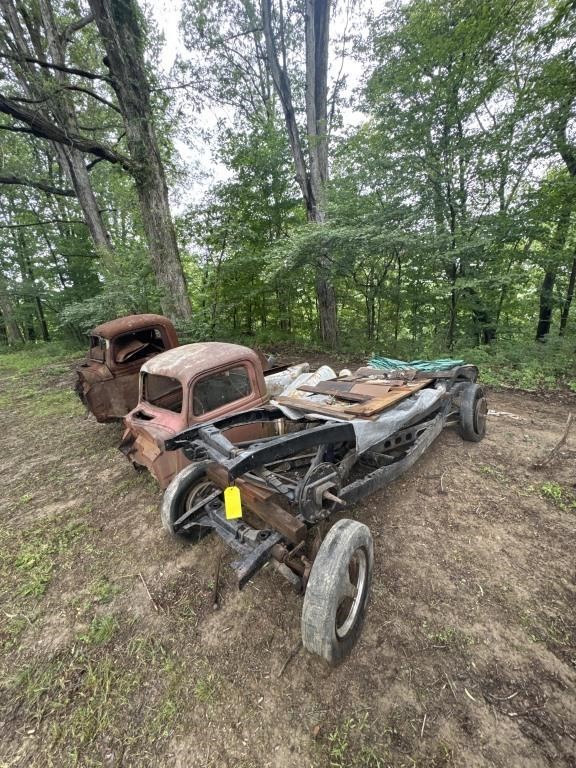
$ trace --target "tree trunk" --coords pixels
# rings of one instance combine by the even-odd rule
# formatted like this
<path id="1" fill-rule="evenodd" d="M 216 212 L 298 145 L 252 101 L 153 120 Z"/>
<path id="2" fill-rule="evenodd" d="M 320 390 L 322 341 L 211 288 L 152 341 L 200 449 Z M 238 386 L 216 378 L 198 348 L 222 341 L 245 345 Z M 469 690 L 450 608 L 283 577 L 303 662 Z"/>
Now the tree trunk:
<path id="1" fill-rule="evenodd" d="M 14 73 L 27 93 L 42 102 L 46 102 L 45 93 L 38 83 L 38 76 L 31 64 L 24 61 L 33 54 L 41 61 L 46 61 L 46 52 L 50 55 L 51 63 L 65 66 L 65 42 L 57 27 L 49 0 L 39 0 L 45 34 L 47 52 L 41 46 L 42 35 L 39 27 L 40 21 L 38 17 L 26 16 L 27 27 L 35 49 L 30 51 L 15 4 L 9 0 L 2 0 L 2 12 L 12 34 L 21 61 L 14 68 Z M 69 178 L 82 210 L 89 231 L 97 250 L 104 252 L 111 252 L 111 242 L 96 199 L 85 163 L 83 153 L 73 147 L 53 142 L 59 164 L 64 174 Z M 69 133 L 78 134 L 78 126 L 75 113 L 65 94 L 57 97 L 53 94 L 49 102 L 52 111 L 63 129 Z M 68 83 L 68 77 L 64 72 L 57 70 L 54 76 L 44 72 L 43 77 L 52 92 L 55 84 L 65 87 Z M 53 119 L 49 113 L 40 111 L 45 118 Z"/>
<path id="2" fill-rule="evenodd" d="M 540 291 L 539 304 L 539 317 L 536 335 L 536 340 L 540 341 L 544 341 L 550 330 L 553 307 L 553 293 L 556 277 L 556 269 L 546 269 Z"/>
<path id="3" fill-rule="evenodd" d="M 25 340 L 14 316 L 14 312 L 12 304 L 11 298 L 7 291 L 7 285 L 5 280 L 0 272 L 0 310 L 4 323 L 8 345 L 10 346 L 21 343 Z"/>
<path id="4" fill-rule="evenodd" d="M 133 173 L 141 207 L 143 223 L 149 243 L 152 263 L 159 286 L 163 292 L 162 302 L 163 312 L 177 320 L 191 320 L 192 312 L 169 206 L 166 178 L 154 129 L 149 87 L 145 72 L 143 50 L 144 43 L 139 12 L 133 0 L 125 0 L 121 3 L 110 0 L 88 0 L 108 56 L 106 60 L 123 117 L 129 151 L 134 165 Z"/>
<path id="5" fill-rule="evenodd" d="M 272 0 L 263 0 L 261 5 L 263 30 L 268 61 L 275 88 L 283 108 L 287 132 L 295 167 L 296 179 L 301 191 L 309 222 L 322 225 L 325 220 L 325 186 L 328 176 L 327 89 L 330 0 L 306 0 L 305 12 L 306 84 L 305 93 L 308 140 L 308 167 L 292 99 L 292 92 L 287 70 L 284 40 L 284 20 L 281 12 L 279 23 L 280 46 L 283 56 L 281 64 L 272 25 Z M 326 248 L 320 248 L 315 265 L 315 287 L 320 335 L 323 341 L 333 347 L 338 345 L 338 330 L 336 297 L 331 277 L 331 262 Z"/>
<path id="6" fill-rule="evenodd" d="M 536 340 L 543 342 L 550 331 L 552 319 L 554 293 L 558 261 L 558 256 L 563 250 L 568 232 L 571 213 L 571 204 L 568 199 L 562 207 L 550 249 L 551 253 L 545 268 L 545 273 L 540 292 L 539 307 L 539 317 L 536 334 Z"/>
<path id="7" fill-rule="evenodd" d="M 573 299 L 576 283 L 576 256 L 573 261 L 566 296 L 562 307 L 559 331 L 559 336 L 564 336 L 566 328 L 571 305 Z"/>

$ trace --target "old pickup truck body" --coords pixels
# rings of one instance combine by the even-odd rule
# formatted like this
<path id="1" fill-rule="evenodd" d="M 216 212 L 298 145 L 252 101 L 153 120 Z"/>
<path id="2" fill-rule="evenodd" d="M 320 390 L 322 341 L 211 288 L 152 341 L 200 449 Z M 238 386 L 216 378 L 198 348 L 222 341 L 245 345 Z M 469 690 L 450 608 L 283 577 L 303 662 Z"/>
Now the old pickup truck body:
<path id="1" fill-rule="evenodd" d="M 143 363 L 162 352 L 178 346 L 178 339 L 173 324 L 164 316 L 153 314 L 141 314 L 118 318 L 95 327 L 90 334 L 90 347 L 85 361 L 77 367 L 76 391 L 82 401 L 99 422 L 108 422 L 122 419 L 138 403 L 139 373 Z"/>
<path id="2" fill-rule="evenodd" d="M 125 418 L 125 430 L 120 449 L 136 467 L 146 467 L 164 489 L 175 474 L 190 463 L 182 451 L 165 453 L 164 442 L 188 427 L 203 424 L 236 412 L 261 406 L 269 399 L 265 375 L 272 375 L 284 368 L 267 368 L 267 360 L 262 354 L 241 345 L 218 342 L 206 342 L 184 345 L 161 354 L 146 362 L 140 371 L 140 390 L 138 404 Z M 242 440 L 242 427 L 234 437 Z"/>

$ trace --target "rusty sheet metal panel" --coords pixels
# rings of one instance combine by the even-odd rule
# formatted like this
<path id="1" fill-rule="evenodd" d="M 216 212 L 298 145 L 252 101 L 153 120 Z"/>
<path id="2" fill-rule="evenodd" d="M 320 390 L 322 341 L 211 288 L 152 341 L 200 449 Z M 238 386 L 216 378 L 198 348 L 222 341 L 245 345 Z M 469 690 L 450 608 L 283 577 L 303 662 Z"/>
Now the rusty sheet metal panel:
<path id="1" fill-rule="evenodd" d="M 100 423 L 110 422 L 122 419 L 137 404 L 138 396 L 138 386 L 139 374 L 137 370 L 129 375 L 114 376 L 110 375 L 107 379 L 101 378 L 97 374 L 92 377 L 93 370 L 89 368 L 90 373 L 80 372 L 76 387 L 81 400 Z"/>
<path id="2" fill-rule="evenodd" d="M 229 367 L 232 363 L 239 364 L 243 362 L 251 363 L 254 370 L 258 375 L 254 389 L 263 393 L 266 389 L 259 355 L 250 348 L 235 344 L 219 342 L 204 342 L 184 345 L 165 352 L 146 362 L 142 368 L 143 372 L 171 377 L 179 380 L 185 388 L 196 378 L 205 375 L 222 366 Z"/>
<path id="3" fill-rule="evenodd" d="M 166 335 L 171 347 L 178 346 L 178 338 L 174 327 L 171 321 L 167 318 L 161 315 L 153 314 L 139 314 L 118 318 L 104 323 L 94 328 L 92 334 L 109 340 L 119 335 L 143 329 L 148 327 L 157 326 L 161 327 L 166 330 Z"/>
<path id="4" fill-rule="evenodd" d="M 126 429 L 120 449 L 134 464 L 146 467 L 164 489 L 172 478 L 189 462 L 181 451 L 164 452 L 164 441 L 194 423 L 201 423 L 246 409 L 260 406 L 268 399 L 265 380 L 259 355 L 252 349 L 239 345 L 217 342 L 206 342 L 186 345 L 165 352 L 146 362 L 142 367 L 142 373 L 170 377 L 181 382 L 184 392 L 184 402 L 181 414 L 153 406 L 145 401 L 142 394 L 137 407 L 125 417 Z M 251 395 L 229 403 L 217 409 L 195 417 L 190 404 L 190 392 L 195 382 L 206 376 L 244 364 L 249 373 L 251 384 Z"/>

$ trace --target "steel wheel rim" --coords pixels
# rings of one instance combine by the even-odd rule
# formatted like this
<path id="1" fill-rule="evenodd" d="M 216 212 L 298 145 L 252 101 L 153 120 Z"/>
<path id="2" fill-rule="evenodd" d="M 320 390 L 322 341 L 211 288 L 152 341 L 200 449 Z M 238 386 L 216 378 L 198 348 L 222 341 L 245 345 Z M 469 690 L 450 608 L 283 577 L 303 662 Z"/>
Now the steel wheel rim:
<path id="1" fill-rule="evenodd" d="M 194 507 L 202 498 L 209 496 L 216 487 L 207 479 L 196 484 L 190 491 L 186 499 L 185 507 L 185 511 L 187 511 Z"/>
<path id="2" fill-rule="evenodd" d="M 485 398 L 481 397 L 477 402 L 475 410 L 475 427 L 477 434 L 484 434 L 486 424 L 488 407 L 487 409 L 487 402 Z"/>
<path id="3" fill-rule="evenodd" d="M 349 570 L 354 561 L 357 565 L 357 575 L 356 582 L 351 585 L 356 589 L 352 598 L 348 595 L 344 594 L 342 599 L 337 607 L 335 625 L 336 625 L 336 636 L 340 639 L 344 639 L 354 626 L 357 620 L 361 610 L 367 578 L 368 569 L 366 551 L 362 548 L 358 548 L 354 552 L 348 564 L 348 577 L 350 580 Z M 351 599 L 351 605 L 343 621 L 339 625 L 338 618 L 339 611 L 347 599 Z"/>

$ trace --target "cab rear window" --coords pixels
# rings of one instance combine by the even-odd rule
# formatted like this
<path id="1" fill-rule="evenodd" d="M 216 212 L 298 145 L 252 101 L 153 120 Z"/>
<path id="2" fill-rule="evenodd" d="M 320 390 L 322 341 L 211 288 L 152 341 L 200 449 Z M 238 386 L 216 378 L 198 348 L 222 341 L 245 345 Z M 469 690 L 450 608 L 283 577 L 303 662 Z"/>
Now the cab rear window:
<path id="1" fill-rule="evenodd" d="M 198 416 L 217 409 L 227 404 L 248 396 L 252 391 L 249 374 L 245 366 L 239 366 L 234 368 L 207 376 L 195 384 L 192 395 L 192 404 L 194 416 Z"/>
<path id="2" fill-rule="evenodd" d="M 176 379 L 165 376 L 146 373 L 143 373 L 143 391 L 145 400 L 150 404 L 160 408 L 178 413 L 182 411 L 183 392 L 181 383 Z"/>
<path id="3" fill-rule="evenodd" d="M 161 352 L 165 350 L 165 343 L 160 328 L 148 328 L 120 335 L 114 341 L 114 357 L 116 363 L 127 363 L 135 360 L 142 359 Z"/>

